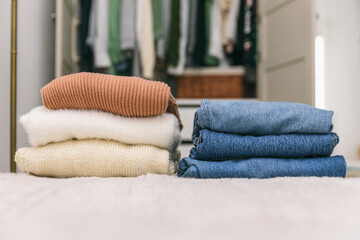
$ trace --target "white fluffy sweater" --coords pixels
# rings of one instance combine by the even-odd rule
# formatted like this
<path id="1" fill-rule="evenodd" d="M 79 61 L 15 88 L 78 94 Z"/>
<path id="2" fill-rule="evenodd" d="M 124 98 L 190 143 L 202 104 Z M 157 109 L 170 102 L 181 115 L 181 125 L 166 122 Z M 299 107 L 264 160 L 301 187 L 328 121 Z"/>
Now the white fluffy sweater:
<path id="1" fill-rule="evenodd" d="M 147 144 L 157 146 L 157 147 L 167 149 L 172 152 L 176 149 L 180 142 L 181 138 L 178 121 L 174 115 L 166 113 L 162 115 L 154 117 L 140 118 L 133 117 L 133 118 L 119 116 L 110 113 L 93 110 L 73 110 L 69 109 L 61 110 L 51 110 L 42 106 L 33 109 L 28 113 L 21 117 L 20 122 L 28 134 L 30 144 L 35 147 L 45 145 L 52 142 L 57 142 L 74 139 L 106 139 L 113 140 L 128 144 Z"/>

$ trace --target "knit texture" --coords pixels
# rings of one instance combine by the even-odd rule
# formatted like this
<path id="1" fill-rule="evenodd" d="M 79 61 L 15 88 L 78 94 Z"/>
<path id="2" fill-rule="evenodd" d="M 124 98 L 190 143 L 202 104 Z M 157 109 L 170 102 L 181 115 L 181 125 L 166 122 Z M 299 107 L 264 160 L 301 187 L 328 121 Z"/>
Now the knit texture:
<path id="1" fill-rule="evenodd" d="M 129 118 L 105 112 L 93 110 L 75 110 L 71 109 L 57 110 L 51 110 L 42 106 L 33 109 L 28 113 L 21 117 L 20 121 L 28 136 L 30 144 L 34 147 L 42 146 L 52 142 L 57 142 L 75 139 L 90 139 L 94 138 L 114 140 L 127 144 L 148 144 L 173 151 L 177 148 L 181 139 L 177 118 L 172 114 L 166 113 L 158 116 L 145 118 L 137 117 Z"/>
<path id="2" fill-rule="evenodd" d="M 41 89 L 41 93 L 43 104 L 46 108 L 53 109 L 89 109 L 105 111 L 128 117 L 144 117 L 160 115 L 164 113 L 168 110 L 171 113 L 175 114 L 179 121 L 180 129 L 182 125 L 175 100 L 170 93 L 170 88 L 167 84 L 160 82 L 146 80 L 138 77 L 129 77 L 117 76 L 95 73 L 89 73 L 83 72 L 59 77 L 48 84 Z"/>
<path id="3" fill-rule="evenodd" d="M 41 176 L 58 177 L 90 177 L 94 176 L 101 177 L 133 177 L 149 173 L 164 174 L 173 174 L 176 169 L 175 164 L 179 159 L 179 153 L 171 157 L 168 151 L 149 145 L 129 145 L 118 143 L 120 142 L 92 139 L 94 140 L 72 140 L 58 143 L 54 143 L 38 148 L 21 148 L 16 152 L 15 159 L 21 171 Z"/>

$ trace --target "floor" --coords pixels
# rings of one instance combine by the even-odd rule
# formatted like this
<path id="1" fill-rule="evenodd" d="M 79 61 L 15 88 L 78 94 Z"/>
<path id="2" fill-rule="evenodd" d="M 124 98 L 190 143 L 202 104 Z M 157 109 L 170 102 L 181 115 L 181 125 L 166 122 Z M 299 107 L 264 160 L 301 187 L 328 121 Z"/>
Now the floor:
<path id="1" fill-rule="evenodd" d="M 184 179 L 173 176 L 148 175 L 135 178 L 86 178 L 56 179 L 36 177 L 25 174 L 2 173 L 0 177 L 0 239 L 142 239 L 328 239 L 360 239 L 360 178 L 278 178 L 262 180 L 256 179 L 214 179 L 208 180 Z"/>

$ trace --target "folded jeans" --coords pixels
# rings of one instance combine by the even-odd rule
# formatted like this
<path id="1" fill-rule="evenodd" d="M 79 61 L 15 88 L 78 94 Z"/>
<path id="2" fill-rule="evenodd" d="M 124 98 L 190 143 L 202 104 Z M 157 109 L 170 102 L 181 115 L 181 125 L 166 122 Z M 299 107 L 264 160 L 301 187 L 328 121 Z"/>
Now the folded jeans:
<path id="1" fill-rule="evenodd" d="M 228 101 L 211 101 L 206 99 L 201 101 L 200 107 L 195 114 L 194 122 L 193 137 L 198 137 L 201 129 L 208 129 L 213 131 L 238 134 L 259 136 L 260 135 L 274 135 L 294 133 L 330 133 L 333 128 L 332 120 L 333 112 L 315 108 L 309 105 L 298 103 L 276 102 L 239 101 L 234 100 Z"/>
<path id="2" fill-rule="evenodd" d="M 275 135 L 253 136 L 214 132 L 206 129 L 199 132 L 199 137 L 194 138 L 194 143 L 195 147 L 191 149 L 190 156 L 192 158 L 202 160 L 222 160 L 242 158 L 257 157 L 295 158 L 311 157 L 326 156 L 330 156 L 334 148 L 338 144 L 339 139 L 336 133 L 320 134 L 293 134 Z"/>
<path id="3" fill-rule="evenodd" d="M 343 156 L 339 156 L 315 158 L 292 159 L 272 158 L 252 158 L 239 160 L 217 161 L 203 161 L 194 159 L 187 157 L 182 159 L 179 164 L 178 176 L 186 178 L 256 178 L 291 177 L 310 176 L 323 177 L 345 177 L 346 173 L 346 162 Z"/>

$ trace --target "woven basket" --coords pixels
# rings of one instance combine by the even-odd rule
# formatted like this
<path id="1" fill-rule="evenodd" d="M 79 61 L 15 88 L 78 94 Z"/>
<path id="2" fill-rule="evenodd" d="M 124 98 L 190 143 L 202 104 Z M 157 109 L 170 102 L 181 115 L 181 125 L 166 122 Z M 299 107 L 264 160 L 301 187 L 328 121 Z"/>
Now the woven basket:
<path id="1" fill-rule="evenodd" d="M 177 76 L 176 81 L 176 86 L 177 98 L 243 98 L 243 77 L 239 75 L 202 75 L 187 75 Z"/>

